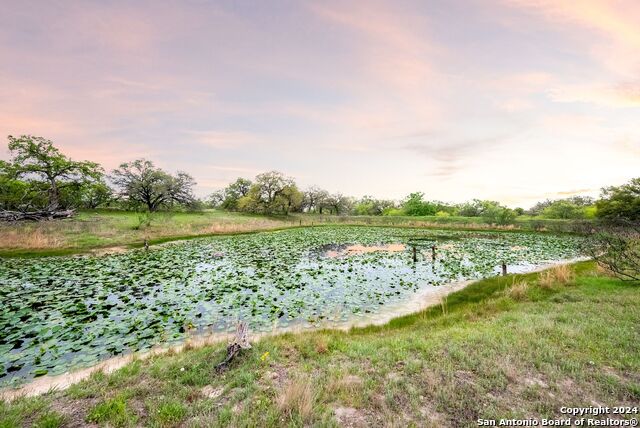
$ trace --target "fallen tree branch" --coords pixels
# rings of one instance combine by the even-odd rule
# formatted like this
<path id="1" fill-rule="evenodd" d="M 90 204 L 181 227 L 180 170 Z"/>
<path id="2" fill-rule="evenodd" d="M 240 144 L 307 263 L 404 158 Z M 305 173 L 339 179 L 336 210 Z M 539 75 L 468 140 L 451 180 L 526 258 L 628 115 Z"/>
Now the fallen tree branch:
<path id="1" fill-rule="evenodd" d="M 232 360 L 239 354 L 242 349 L 250 349 L 251 346 L 248 340 L 248 326 L 246 322 L 242 321 L 237 324 L 236 328 L 236 332 L 233 341 L 228 344 L 227 349 L 227 354 L 224 360 L 216 366 L 216 370 L 220 372 L 226 369 Z"/>
<path id="2" fill-rule="evenodd" d="M 33 221 L 50 220 L 62 218 L 70 218 L 75 214 L 75 210 L 71 210 L 53 211 L 49 210 L 29 211 L 14 211 L 4 210 L 0 212 L 0 221 L 12 222 L 17 221 Z"/>

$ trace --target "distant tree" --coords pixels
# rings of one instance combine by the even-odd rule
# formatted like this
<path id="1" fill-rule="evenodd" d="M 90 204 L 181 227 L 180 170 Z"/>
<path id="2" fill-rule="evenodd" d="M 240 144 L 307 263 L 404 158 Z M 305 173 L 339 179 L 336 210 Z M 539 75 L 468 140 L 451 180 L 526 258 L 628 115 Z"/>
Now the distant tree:
<path id="1" fill-rule="evenodd" d="M 252 185 L 252 183 L 250 180 L 243 178 L 239 178 L 232 183 L 227 186 L 224 190 L 224 198 L 220 206 L 221 208 L 229 210 L 234 210 L 238 209 L 238 201 L 242 198 L 248 195 Z"/>
<path id="2" fill-rule="evenodd" d="M 4 162 L 0 168 L 3 172 L 3 180 L 15 190 L 20 186 L 21 197 L 26 204 L 33 206 L 37 203 L 41 203 L 42 198 L 37 198 L 36 194 L 46 194 L 46 209 L 53 211 L 61 207 L 61 194 L 68 189 L 74 187 L 78 189 L 90 183 L 99 181 L 103 175 L 101 167 L 97 163 L 86 161 L 73 161 L 59 151 L 50 140 L 40 137 L 28 135 L 17 137 L 9 136 L 8 146 L 11 157 L 10 162 Z"/>
<path id="3" fill-rule="evenodd" d="M 480 205 L 482 206 L 481 215 L 486 222 L 491 224 L 504 225 L 512 224 L 517 216 L 515 211 L 504 206 L 495 201 L 488 201 L 480 201 Z"/>
<path id="4" fill-rule="evenodd" d="M 223 190 L 218 190 L 214 192 L 207 198 L 207 204 L 212 208 L 220 208 L 222 205 L 225 199 L 225 191 Z"/>
<path id="5" fill-rule="evenodd" d="M 596 203 L 597 209 L 597 216 L 601 218 L 610 220 L 617 219 L 623 219 L 633 221 L 640 221 L 640 177 L 631 180 L 627 183 L 620 186 L 603 187 L 601 197 Z"/>
<path id="6" fill-rule="evenodd" d="M 548 199 L 537 203 L 527 211 L 527 214 L 534 216 L 543 216 L 549 218 L 569 219 L 574 218 L 584 218 L 587 214 L 588 210 L 594 203 L 594 198 L 582 196 L 573 196 L 575 197 L 553 200 Z"/>
<path id="7" fill-rule="evenodd" d="M 543 217 L 555 219 L 578 219 L 585 218 L 586 215 L 584 206 L 580 206 L 573 203 L 569 200 L 557 200 L 552 202 L 540 213 Z"/>
<path id="8" fill-rule="evenodd" d="M 146 207 L 151 213 L 163 207 L 170 207 L 176 204 L 188 206 L 196 201 L 192 191 L 196 183 L 191 176 L 184 172 L 178 172 L 175 176 L 155 167 L 152 162 L 144 159 L 139 159 L 132 162 L 121 164 L 119 168 L 113 171 L 112 180 L 119 189 L 120 196 L 131 205 L 141 205 Z"/>
<path id="9" fill-rule="evenodd" d="M 482 201 L 478 199 L 473 199 L 472 201 L 461 204 L 458 209 L 459 216 L 472 217 L 477 217 L 481 216 L 487 205 Z"/>
<path id="10" fill-rule="evenodd" d="M 434 215 L 440 210 L 437 204 L 424 200 L 424 193 L 420 192 L 414 192 L 407 196 L 407 197 L 402 205 L 405 214 L 411 216 L 427 216 Z"/>
<path id="11" fill-rule="evenodd" d="M 352 199 L 339 193 L 331 194 L 325 199 L 323 205 L 325 210 L 327 210 L 331 213 L 337 215 L 341 215 L 346 214 L 353 209 L 353 203 Z"/>
<path id="12" fill-rule="evenodd" d="M 515 212 L 517 216 L 520 216 L 525 214 L 525 210 L 523 208 L 519 207 L 518 207 L 514 209 L 514 213 Z"/>
<path id="13" fill-rule="evenodd" d="M 302 205 L 304 197 L 304 194 L 298 190 L 294 183 L 294 185 L 286 186 L 278 197 L 281 201 L 282 209 L 285 215 L 291 212 L 297 212 L 302 210 Z"/>
<path id="14" fill-rule="evenodd" d="M 277 171 L 271 171 L 260 174 L 256 177 L 247 194 L 239 199 L 237 203 L 238 209 L 244 211 L 271 214 L 280 213 L 287 214 L 291 211 L 296 211 L 300 210 L 303 198 L 303 194 L 298 189 L 293 179 L 285 176 L 281 173 Z"/>
<path id="15" fill-rule="evenodd" d="M 353 211 L 355 215 L 382 215 L 385 209 L 396 207 L 393 201 L 386 200 L 376 199 L 370 196 L 363 196 L 360 200 L 356 201 L 353 207 Z"/>
<path id="16" fill-rule="evenodd" d="M 321 215 L 326 202 L 330 194 L 325 190 L 321 189 L 317 186 L 313 186 L 304 191 L 303 204 L 303 209 L 308 212 L 319 212 Z"/>

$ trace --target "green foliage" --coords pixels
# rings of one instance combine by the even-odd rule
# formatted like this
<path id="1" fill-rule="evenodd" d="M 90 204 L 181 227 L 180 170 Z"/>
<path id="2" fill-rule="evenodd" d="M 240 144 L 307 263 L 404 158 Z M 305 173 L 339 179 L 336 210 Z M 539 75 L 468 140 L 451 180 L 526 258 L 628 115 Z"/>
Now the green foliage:
<path id="1" fill-rule="evenodd" d="M 240 199 L 247 196 L 252 186 L 252 181 L 242 178 L 238 178 L 236 181 L 230 184 L 222 191 L 220 197 L 214 193 L 211 197 L 212 201 L 217 198 L 221 199 L 218 206 L 221 208 L 229 210 L 238 210 L 238 203 Z"/>
<path id="2" fill-rule="evenodd" d="M 187 414 L 187 407 L 182 402 L 175 400 L 161 402 L 153 412 L 152 415 L 152 424 L 161 427 L 169 427 L 178 426 L 180 422 L 184 419 Z"/>
<path id="3" fill-rule="evenodd" d="M 593 207 L 594 202 L 593 198 L 581 196 L 573 196 L 575 197 L 555 200 L 547 200 L 536 203 L 534 206 L 527 211 L 528 214 L 534 216 L 541 216 L 546 218 L 561 219 L 580 219 L 587 218 L 587 213 L 589 209 Z"/>
<path id="4" fill-rule="evenodd" d="M 286 214 L 301 210 L 304 196 L 298 189 L 293 179 L 285 176 L 281 173 L 277 171 L 271 171 L 258 175 L 245 196 L 240 197 L 237 201 L 237 208 L 241 211 L 253 213 L 276 214 Z"/>
<path id="5" fill-rule="evenodd" d="M 127 404 L 125 399 L 121 397 L 117 397 L 105 400 L 92 408 L 87 415 L 87 421 L 97 423 L 110 425 L 116 427 L 122 427 L 134 425 L 137 419 L 136 415 L 131 410 Z"/>
<path id="6" fill-rule="evenodd" d="M 48 411 L 39 417 L 34 424 L 34 428 L 57 428 L 65 426 L 65 417 L 54 411 Z"/>
<path id="7" fill-rule="evenodd" d="M 424 194 L 421 192 L 416 192 L 410 194 L 406 199 L 402 206 L 403 210 L 406 215 L 415 216 L 424 216 L 435 215 L 438 210 L 438 208 L 436 204 L 429 202 L 424 200 Z"/>
<path id="8" fill-rule="evenodd" d="M 385 216 L 401 216 L 405 215 L 403 209 L 399 208 L 392 207 L 388 207 L 384 209 L 382 214 Z"/>
<path id="9" fill-rule="evenodd" d="M 463 203 L 459 207 L 458 213 L 460 216 L 471 217 L 478 217 L 482 215 L 486 207 L 486 202 L 477 199 L 471 200 L 473 201 Z"/>
<path id="10" fill-rule="evenodd" d="M 619 186 L 613 186 L 602 189 L 601 199 L 597 201 L 597 216 L 606 219 L 624 219 L 634 221 L 640 221 L 640 177 L 631 180 L 626 184 Z"/>
<path id="11" fill-rule="evenodd" d="M 550 205 L 543 209 L 541 215 L 546 218 L 565 219 L 581 219 L 586 217 L 585 211 L 585 207 L 579 206 L 572 203 L 566 200 L 559 200 L 551 203 Z"/>
<path id="12" fill-rule="evenodd" d="M 506 225 L 514 223 L 517 216 L 514 210 L 508 208 L 500 205 L 496 202 L 487 202 L 482 212 L 482 216 L 486 222 L 493 224 L 502 225 Z"/>
<path id="13" fill-rule="evenodd" d="M 382 215 L 385 209 L 394 208 L 392 201 L 379 200 L 374 198 L 370 196 L 365 196 L 356 202 L 353 208 L 353 215 Z"/>
<path id="14" fill-rule="evenodd" d="M 41 209 L 46 208 L 55 210 L 61 207 L 66 208 L 80 206 L 77 202 L 81 199 L 81 194 L 86 187 L 102 180 L 102 169 L 97 163 L 85 161 L 81 162 L 71 160 L 57 149 L 50 140 L 40 137 L 24 135 L 19 137 L 9 136 L 8 146 L 11 157 L 11 161 L 0 163 L 0 206 L 8 208 L 31 209 Z"/>

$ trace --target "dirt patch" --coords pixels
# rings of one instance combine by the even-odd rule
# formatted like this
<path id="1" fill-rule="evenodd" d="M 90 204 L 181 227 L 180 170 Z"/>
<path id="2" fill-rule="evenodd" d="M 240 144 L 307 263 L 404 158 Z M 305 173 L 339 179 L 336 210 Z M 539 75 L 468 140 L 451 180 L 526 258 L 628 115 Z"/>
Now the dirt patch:
<path id="1" fill-rule="evenodd" d="M 76 427 L 97 427 L 98 425 L 89 423 L 85 420 L 89 410 L 95 406 L 100 401 L 96 398 L 82 399 L 70 399 L 66 397 L 60 397 L 54 401 L 51 409 L 61 414 L 65 420 L 65 426 Z"/>
<path id="2" fill-rule="evenodd" d="M 207 398 L 214 399 L 218 398 L 219 397 L 223 394 L 224 390 L 224 388 L 220 387 L 214 387 L 210 385 L 208 385 L 200 389 L 200 391 L 201 395 Z"/>
<path id="3" fill-rule="evenodd" d="M 548 388 L 548 384 L 541 379 L 536 377 L 525 377 L 523 380 L 524 385 L 531 387 L 533 387 Z"/>
<path id="4" fill-rule="evenodd" d="M 349 407 L 338 407 L 334 409 L 334 413 L 337 421 L 341 426 L 348 427 L 367 427 L 368 425 L 365 416 L 363 412 L 357 409 Z"/>

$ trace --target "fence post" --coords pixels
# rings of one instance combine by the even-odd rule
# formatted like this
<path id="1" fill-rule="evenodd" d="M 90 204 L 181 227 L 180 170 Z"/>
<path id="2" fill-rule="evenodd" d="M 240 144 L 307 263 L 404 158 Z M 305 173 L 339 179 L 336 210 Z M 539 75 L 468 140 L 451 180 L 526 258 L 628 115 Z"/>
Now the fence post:
<path id="1" fill-rule="evenodd" d="M 505 262 L 503 261 L 501 266 L 502 268 L 502 275 L 505 276 L 507 275 L 507 266 Z"/>
<path id="2" fill-rule="evenodd" d="M 436 247 L 435 245 L 431 247 L 432 251 L 432 261 L 434 261 L 435 263 L 436 257 Z"/>

